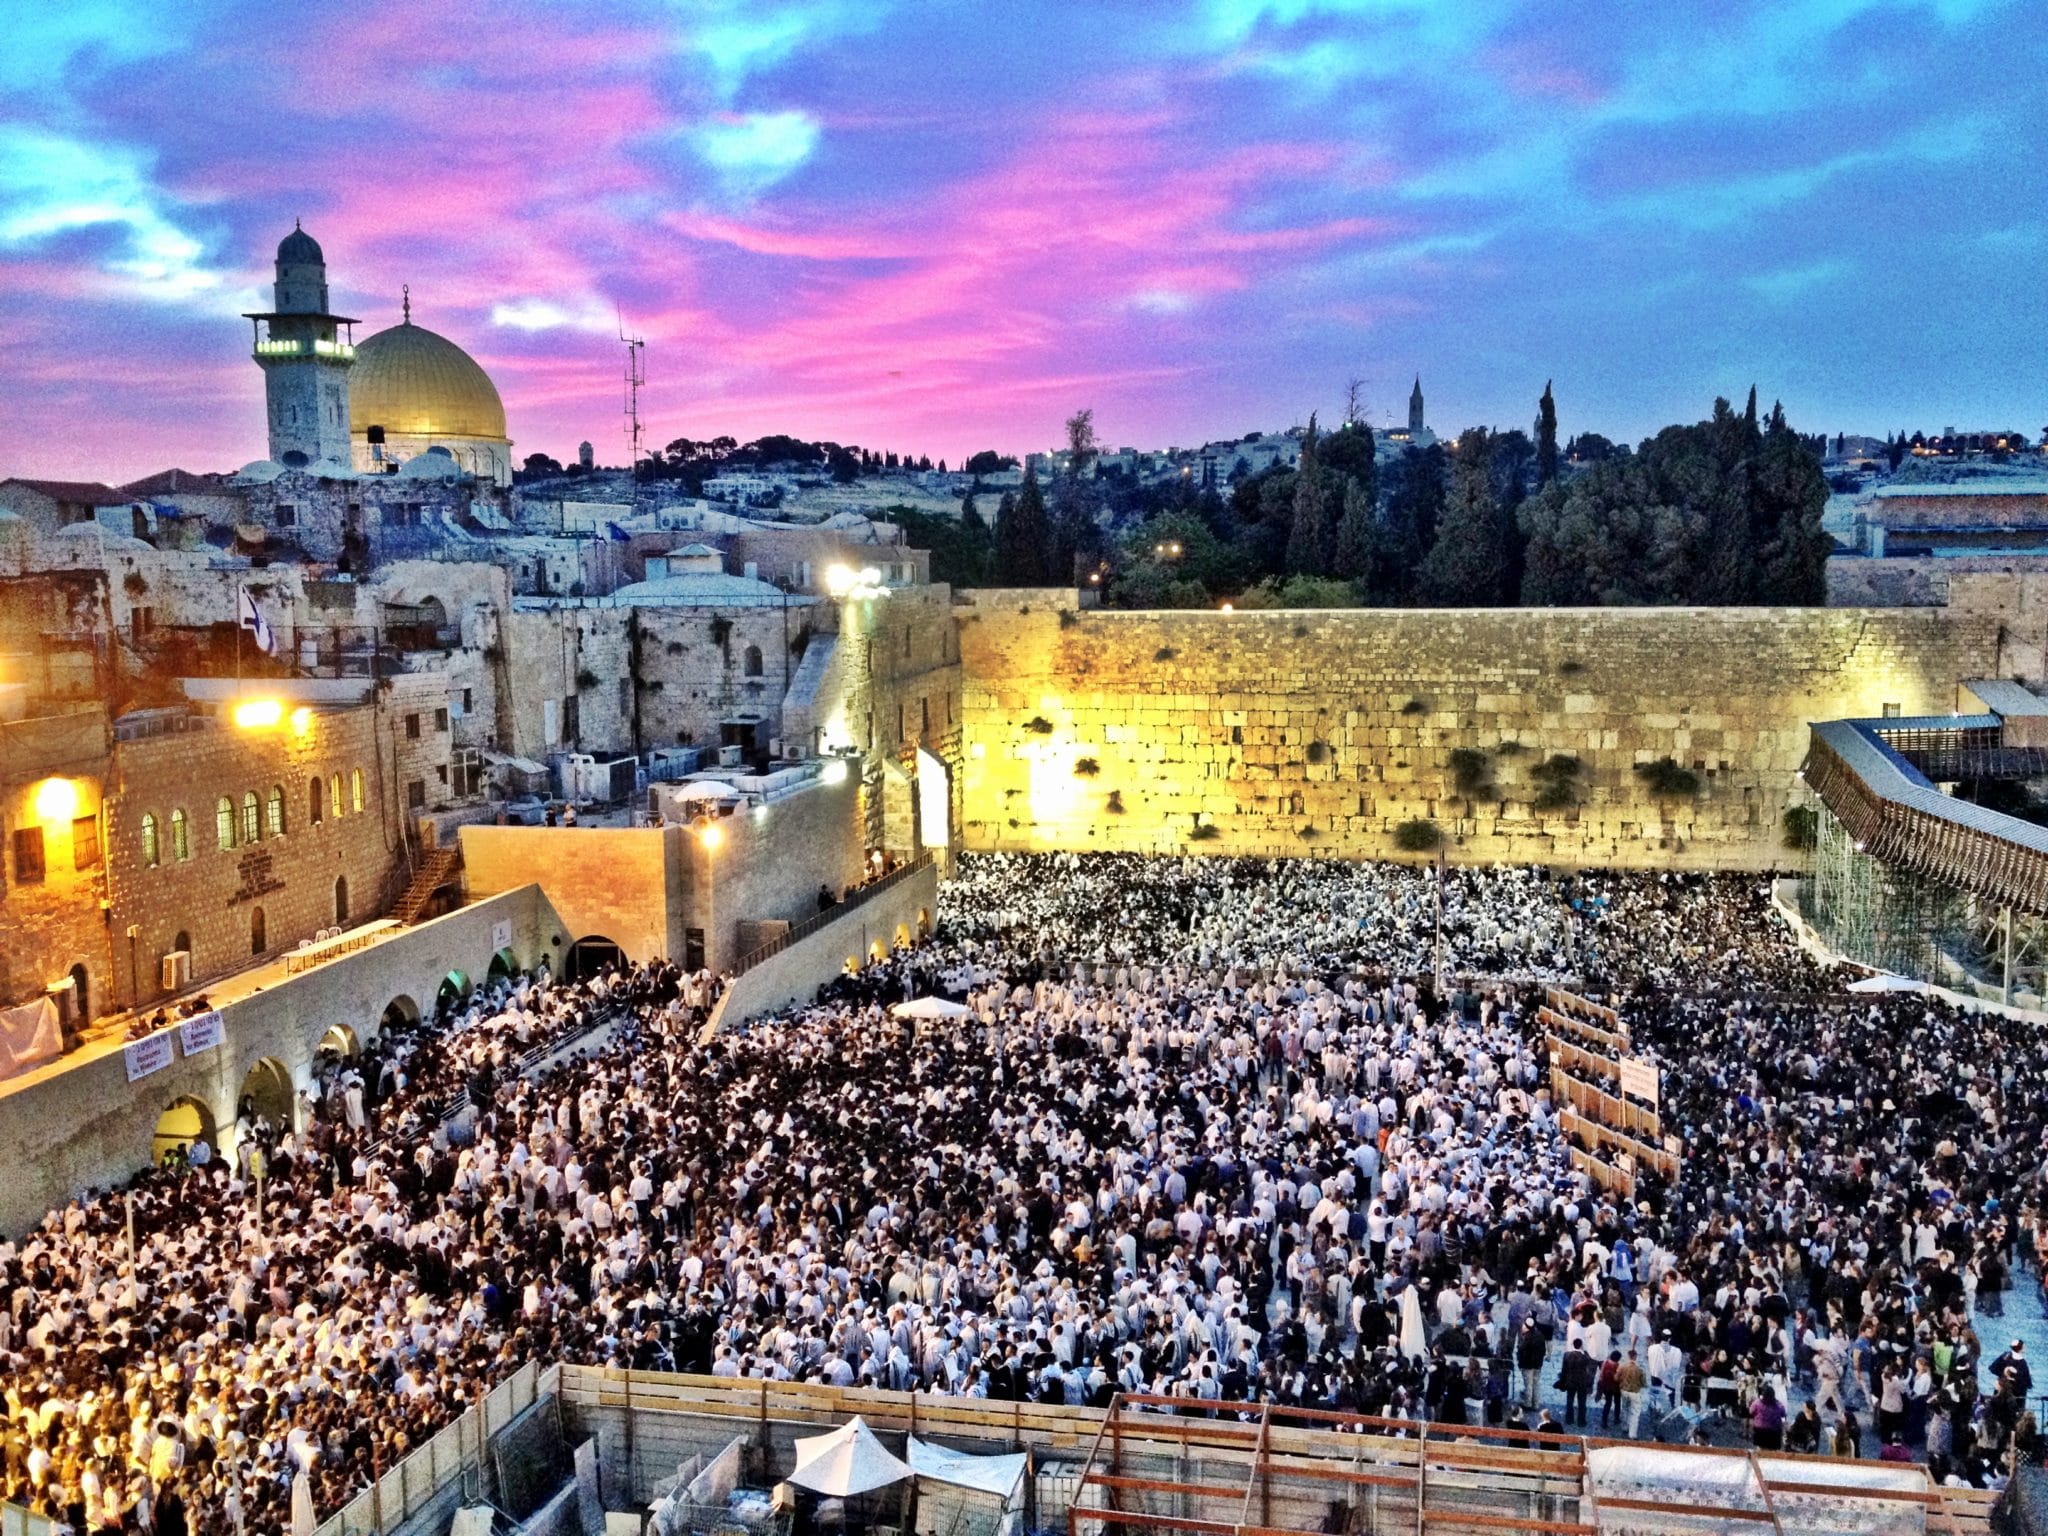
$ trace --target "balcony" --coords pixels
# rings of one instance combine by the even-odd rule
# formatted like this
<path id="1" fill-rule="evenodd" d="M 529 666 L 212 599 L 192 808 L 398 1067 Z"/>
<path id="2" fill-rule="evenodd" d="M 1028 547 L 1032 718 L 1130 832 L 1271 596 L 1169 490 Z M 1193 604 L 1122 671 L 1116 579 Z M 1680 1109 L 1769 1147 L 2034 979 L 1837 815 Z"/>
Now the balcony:
<path id="1" fill-rule="evenodd" d="M 258 340 L 254 345 L 254 356 L 259 360 L 299 356 L 315 356 L 343 361 L 352 360 L 355 350 L 351 343 L 317 339 L 271 339 Z"/>

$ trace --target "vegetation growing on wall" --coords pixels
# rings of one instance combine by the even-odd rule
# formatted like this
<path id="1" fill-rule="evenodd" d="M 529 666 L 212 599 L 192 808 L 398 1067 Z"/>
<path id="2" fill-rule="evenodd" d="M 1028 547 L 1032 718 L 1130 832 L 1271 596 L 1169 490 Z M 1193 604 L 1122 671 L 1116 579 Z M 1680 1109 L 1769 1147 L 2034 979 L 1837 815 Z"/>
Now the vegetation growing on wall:
<path id="1" fill-rule="evenodd" d="M 1532 803 L 1535 810 L 1548 813 L 1568 810 L 1578 804 L 1584 765 L 1578 757 L 1565 754 L 1554 754 L 1530 770 L 1530 777 L 1540 786 Z"/>
<path id="2" fill-rule="evenodd" d="M 1697 795 L 1701 788 L 1701 777 L 1692 770 L 1681 766 L 1672 758 L 1667 756 L 1654 761 L 1636 764 L 1634 771 L 1650 793 L 1660 798 L 1671 799 L 1689 798 Z"/>
<path id="3" fill-rule="evenodd" d="M 1404 852 L 1418 853 L 1434 851 L 1442 845 L 1443 838 L 1440 830 L 1435 822 L 1427 819 L 1412 819 L 1401 822 L 1394 830 L 1393 838 L 1396 848 Z"/>
<path id="4" fill-rule="evenodd" d="M 1082 757 L 1075 762 L 1073 770 L 1076 776 L 1085 778 L 1097 776 L 1101 770 L 1098 760 L 1093 757 Z"/>
<path id="5" fill-rule="evenodd" d="M 1812 806 L 1793 806 L 1787 808 L 1782 817 L 1782 839 L 1785 847 L 1791 850 L 1804 852 L 1813 850 L 1817 846 L 1818 832 L 1818 813 Z"/>

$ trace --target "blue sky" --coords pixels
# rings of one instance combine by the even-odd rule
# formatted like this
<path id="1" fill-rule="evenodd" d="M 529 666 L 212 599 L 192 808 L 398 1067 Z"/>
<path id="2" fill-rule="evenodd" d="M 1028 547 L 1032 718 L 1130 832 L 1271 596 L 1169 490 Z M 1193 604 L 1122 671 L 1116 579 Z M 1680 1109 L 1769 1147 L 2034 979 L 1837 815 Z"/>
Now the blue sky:
<path id="1" fill-rule="evenodd" d="M 1782 0 L 1782 4 L 1527 4 L 1496 0 L 1216 0 L 1195 4 L 910 4 L 487 0 L 464 6 L 0 3 L 0 460 L 0 472 L 124 477 L 167 465 L 228 468 L 262 453 L 261 385 L 238 313 L 261 301 L 275 243 L 298 216 L 326 247 L 337 304 L 376 327 L 396 321 L 400 284 L 412 284 L 416 318 L 467 346 L 499 381 L 519 451 L 620 453 L 618 315 L 646 337 L 654 439 L 784 431 L 938 456 L 1042 446 L 1085 404 L 1113 443 L 1160 446 L 1333 414 L 1356 376 L 1375 416 L 1398 414 L 1420 372 L 1435 426 L 1527 425 L 1545 380 L 1554 378 L 1563 428 L 1634 438 L 1756 384 L 1808 430 L 2041 426 L 2048 411 L 2048 27 L 2024 5 L 1993 0 Z"/>

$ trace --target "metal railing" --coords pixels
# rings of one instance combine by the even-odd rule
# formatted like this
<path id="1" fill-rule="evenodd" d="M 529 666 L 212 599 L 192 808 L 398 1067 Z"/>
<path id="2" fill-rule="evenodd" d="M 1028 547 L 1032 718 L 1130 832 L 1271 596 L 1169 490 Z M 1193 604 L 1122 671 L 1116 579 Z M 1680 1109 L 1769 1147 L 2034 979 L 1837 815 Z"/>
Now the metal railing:
<path id="1" fill-rule="evenodd" d="M 767 941 L 741 957 L 735 964 L 730 974 L 736 978 L 808 936 L 821 930 L 842 916 L 889 890 L 931 864 L 933 859 L 929 853 L 920 853 L 917 857 L 878 879 L 848 892 L 839 902 L 792 926 L 784 933 Z"/>

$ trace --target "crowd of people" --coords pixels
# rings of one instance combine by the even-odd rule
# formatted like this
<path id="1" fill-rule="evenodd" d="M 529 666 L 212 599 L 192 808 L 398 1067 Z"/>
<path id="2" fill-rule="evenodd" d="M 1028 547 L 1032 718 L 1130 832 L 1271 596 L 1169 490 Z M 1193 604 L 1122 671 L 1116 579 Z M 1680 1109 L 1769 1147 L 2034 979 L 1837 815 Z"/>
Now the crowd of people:
<path id="1" fill-rule="evenodd" d="M 1855 996 L 1794 946 L 1753 878 L 1450 870 L 1307 861 L 989 855 L 963 859 L 932 939 L 830 984 L 815 1004 L 701 1039 L 715 984 L 659 964 L 567 984 L 535 975 L 331 1066 L 290 1127 L 246 1117 L 232 1144 L 67 1205 L 0 1257 L 0 1495 L 62 1515 L 76 1529 L 275 1529 L 302 1468 L 328 1511 L 524 1361 L 557 1359 L 1083 1404 L 1138 1390 L 1209 1402 L 1267 1399 L 1382 1416 L 1676 1439 L 1737 1434 L 1766 1447 L 1926 1457 L 1940 1477 L 1987 1486 L 2039 1452 L 2025 1351 L 1978 1337 L 2039 1237 L 2047 1048 L 2024 1027 L 1909 995 Z M 1685 1146 L 1679 1182 L 1607 1195 L 1579 1169 L 1549 1095 L 1540 984 L 1563 978 L 1613 1003 L 1662 1072 L 1666 1125 Z M 963 1002 L 965 1018 L 912 1024 L 890 1005 L 934 993 Z"/>

